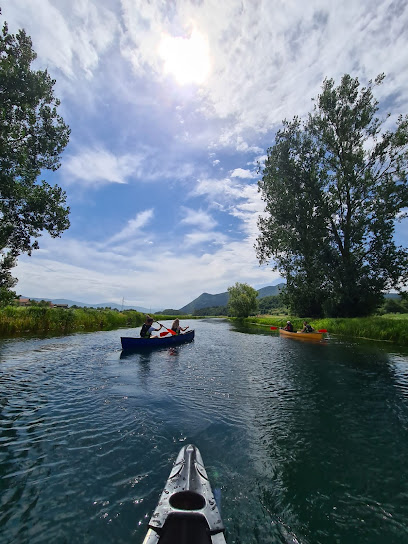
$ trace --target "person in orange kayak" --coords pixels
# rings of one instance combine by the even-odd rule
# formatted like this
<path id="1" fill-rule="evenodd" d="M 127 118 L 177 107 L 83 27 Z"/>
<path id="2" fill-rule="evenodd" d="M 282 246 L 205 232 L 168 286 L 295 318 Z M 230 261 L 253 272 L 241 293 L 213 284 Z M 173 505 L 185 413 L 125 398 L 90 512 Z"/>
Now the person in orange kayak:
<path id="1" fill-rule="evenodd" d="M 303 324 L 304 326 L 302 330 L 300 331 L 303 333 L 308 333 L 313 332 L 316 330 L 306 321 L 304 321 Z"/>
<path id="2" fill-rule="evenodd" d="M 293 325 L 290 320 L 288 320 L 286 325 L 283 329 L 289 332 L 293 332 L 294 330 Z"/>

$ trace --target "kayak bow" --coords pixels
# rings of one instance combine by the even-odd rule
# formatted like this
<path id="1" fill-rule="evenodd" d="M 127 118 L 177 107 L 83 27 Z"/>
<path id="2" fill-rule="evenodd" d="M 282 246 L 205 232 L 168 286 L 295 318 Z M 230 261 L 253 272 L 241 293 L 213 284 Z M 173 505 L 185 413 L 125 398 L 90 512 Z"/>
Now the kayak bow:
<path id="1" fill-rule="evenodd" d="M 199 450 L 193 445 L 187 445 L 182 448 L 178 455 L 157 506 L 149 522 L 149 528 L 143 544 L 225 544 L 224 527 Z"/>

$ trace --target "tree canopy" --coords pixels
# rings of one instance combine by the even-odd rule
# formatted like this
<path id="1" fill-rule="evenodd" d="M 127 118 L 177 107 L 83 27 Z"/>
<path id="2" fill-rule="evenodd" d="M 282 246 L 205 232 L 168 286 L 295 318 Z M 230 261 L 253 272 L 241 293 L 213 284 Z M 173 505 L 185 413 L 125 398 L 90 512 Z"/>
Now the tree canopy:
<path id="1" fill-rule="evenodd" d="M 228 288 L 229 297 L 228 302 L 228 311 L 230 316 L 237 317 L 248 317 L 250 313 L 256 312 L 258 304 L 257 300 L 258 292 L 248 284 L 236 282 L 235 285 Z"/>
<path id="2" fill-rule="evenodd" d="M 10 34 L 5 22 L 0 37 L 0 265 L 1 269 L 10 269 L 18 255 L 24 252 L 29 254 L 39 247 L 37 238 L 46 230 L 52 237 L 58 237 L 69 225 L 69 209 L 66 205 L 66 193 L 59 187 L 49 185 L 45 180 L 37 180 L 43 170 L 58 170 L 60 155 L 68 143 L 70 130 L 56 111 L 60 103 L 54 96 L 53 89 L 55 82 L 46 71 L 32 69 L 31 65 L 36 57 L 30 37 L 22 29 L 15 35 Z M 0 291 L 8 288 L 0 276 Z"/>
<path id="3" fill-rule="evenodd" d="M 382 119 L 377 118 L 378 104 L 372 89 L 383 81 L 384 75 L 379 76 L 362 88 L 357 78 L 344 75 L 338 88 L 332 79 L 325 80 L 312 112 L 304 122 L 295 116 L 292 121 L 284 120 L 282 129 L 278 131 L 274 145 L 268 149 L 259 189 L 266 204 L 264 216 L 259 217 L 258 226 L 260 231 L 256 246 L 257 256 L 261 264 L 273 260 L 273 266 L 286 278 L 285 301 L 294 313 L 305 316 L 357 316 L 368 315 L 381 303 L 384 291 L 393 288 L 399 289 L 408 282 L 408 253 L 406 248 L 397 246 L 394 239 L 396 221 L 405 218 L 404 208 L 408 206 L 407 168 L 408 164 L 408 117 L 400 115 L 391 130 L 389 117 Z"/>

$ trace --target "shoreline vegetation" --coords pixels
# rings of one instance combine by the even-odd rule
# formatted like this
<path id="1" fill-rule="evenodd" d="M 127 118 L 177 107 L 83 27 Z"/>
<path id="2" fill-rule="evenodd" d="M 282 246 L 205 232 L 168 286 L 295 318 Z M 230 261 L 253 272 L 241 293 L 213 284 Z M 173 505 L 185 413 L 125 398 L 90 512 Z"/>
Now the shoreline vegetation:
<path id="1" fill-rule="evenodd" d="M 63 334 L 78 332 L 89 332 L 129 327 L 140 327 L 145 321 L 145 314 L 134 310 L 125 310 L 121 311 L 109 309 L 83 307 L 79 308 L 54 308 L 35 306 L 22 307 L 12 306 L 7 306 L 0 309 L 0 337 L 17 336 L 21 334 L 44 334 L 48 333 Z M 176 317 L 180 319 L 198 319 L 202 316 L 173 316 L 152 314 L 155 321 L 174 319 Z"/>
<path id="2" fill-rule="evenodd" d="M 309 318 L 305 318 L 316 330 L 325 329 L 331 334 L 352 338 L 358 338 L 392 342 L 401 345 L 408 345 L 408 314 L 387 314 L 383 316 L 375 316 L 360 318 L 323 318 L 317 319 Z M 303 327 L 304 318 L 300 318 L 288 316 L 257 316 L 243 319 L 246 323 L 255 325 L 285 327 L 287 319 L 290 319 L 296 331 Z"/>
<path id="3" fill-rule="evenodd" d="M 67 334 L 77 332 L 87 332 L 116 329 L 128 327 L 140 327 L 145 319 L 145 314 L 132 310 L 117 311 L 109 309 L 79 308 L 50 308 L 34 306 L 25 307 L 8 306 L 0 310 L 0 336 L 4 338 L 27 334 Z M 391 342 L 401 345 L 408 345 L 408 314 L 387 314 L 383 316 L 375 316 L 363 318 L 326 318 L 318 319 L 306 318 L 315 329 L 325 329 L 331 334 L 349 337 Z M 234 318 L 223 316 L 218 317 L 241 323 L 249 326 L 278 327 L 283 327 L 288 319 L 292 320 L 295 330 L 302 328 L 303 318 L 288 316 L 264 315 L 266 316 L 251 316 L 247 318 Z M 152 315 L 155 321 L 171 320 L 177 317 L 184 320 L 202 319 L 206 317 L 213 318 L 218 316 L 166 315 Z"/>

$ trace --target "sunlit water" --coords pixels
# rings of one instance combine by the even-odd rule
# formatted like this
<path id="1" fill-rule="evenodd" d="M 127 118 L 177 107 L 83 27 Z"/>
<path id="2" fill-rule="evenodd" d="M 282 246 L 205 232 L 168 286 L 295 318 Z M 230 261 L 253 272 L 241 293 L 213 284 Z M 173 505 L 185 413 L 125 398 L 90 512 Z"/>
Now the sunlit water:
<path id="1" fill-rule="evenodd" d="M 383 343 L 345 341 L 334 337 L 319 345 L 280 337 L 265 328 L 238 330 L 226 321 L 202 320 L 188 322 L 197 331 L 194 343 L 144 354 L 122 354 L 119 337 L 138 334 L 132 329 L 48 338 L 0 340 L 0 542 L 5 543 L 142 543 L 150 517 L 179 449 L 188 442 L 199 447 L 213 486 L 222 487 L 222 512 L 228 544 L 277 543 L 408 543 L 408 353 Z"/>

